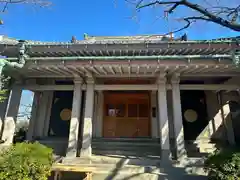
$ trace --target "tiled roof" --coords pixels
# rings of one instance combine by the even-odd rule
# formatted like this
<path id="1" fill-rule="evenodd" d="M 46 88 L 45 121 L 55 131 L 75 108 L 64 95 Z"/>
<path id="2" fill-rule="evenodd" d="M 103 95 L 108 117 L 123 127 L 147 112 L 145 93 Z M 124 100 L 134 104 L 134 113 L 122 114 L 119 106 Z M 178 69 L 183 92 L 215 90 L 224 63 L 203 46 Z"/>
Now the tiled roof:
<path id="1" fill-rule="evenodd" d="M 47 42 L 41 41 L 25 40 L 28 45 L 62 45 L 83 44 L 130 44 L 147 43 L 151 44 L 151 43 L 155 44 L 156 43 L 168 43 L 172 44 L 177 43 L 219 43 L 230 42 L 238 40 L 240 40 L 240 37 L 222 38 L 210 40 L 183 40 L 180 38 L 176 38 L 174 39 L 170 36 L 153 35 L 133 36 L 89 36 L 85 35 L 83 40 L 75 40 L 77 39 L 67 42 Z M 0 34 L 0 44 L 5 45 L 15 45 L 17 44 L 19 40 L 18 39 L 10 38 L 6 36 L 1 36 Z"/>
<path id="2" fill-rule="evenodd" d="M 7 37 L 2 35 L 2 37 L 0 34 L 0 44 L 13 45 L 14 45 L 18 44 L 18 40 L 16 39 Z"/>
<path id="3" fill-rule="evenodd" d="M 103 56 L 148 56 L 185 55 L 212 55 L 217 54 L 219 55 L 230 54 L 236 49 L 240 49 L 239 43 L 240 39 L 239 37 L 229 38 L 225 38 L 210 40 L 190 41 L 182 37 L 177 39 L 171 40 L 171 37 L 168 36 L 166 37 L 158 35 L 148 36 L 109 36 L 105 37 L 91 36 L 85 36 L 84 40 L 76 40 L 75 37 L 73 42 L 53 42 L 31 41 L 25 41 L 28 46 L 27 49 L 27 54 L 31 57 L 54 57 L 77 56 L 96 56 L 94 57 Z M 0 36 L 0 55 L 10 57 L 16 57 L 18 54 L 18 49 L 16 45 L 18 44 L 19 40 L 11 38 L 4 36 Z"/>

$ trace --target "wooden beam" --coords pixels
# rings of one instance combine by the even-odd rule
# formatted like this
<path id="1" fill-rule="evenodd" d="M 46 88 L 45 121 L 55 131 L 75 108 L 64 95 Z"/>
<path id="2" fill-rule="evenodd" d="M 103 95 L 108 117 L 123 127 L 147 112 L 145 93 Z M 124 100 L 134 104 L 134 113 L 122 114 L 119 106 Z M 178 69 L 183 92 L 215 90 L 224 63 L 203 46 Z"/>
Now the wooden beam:
<path id="1" fill-rule="evenodd" d="M 95 90 L 121 90 L 125 91 L 123 90 L 157 90 L 157 85 L 155 84 L 149 84 L 139 85 L 141 84 L 137 85 L 126 85 L 120 84 L 122 85 L 95 85 Z"/>
<path id="2" fill-rule="evenodd" d="M 220 72 L 218 73 L 204 72 L 205 73 L 201 72 L 203 73 L 196 73 L 186 74 L 188 73 L 184 74 L 186 73 L 181 74 L 181 77 L 232 77 L 239 76 L 240 74 L 240 73 L 220 73 Z"/>
<path id="3" fill-rule="evenodd" d="M 136 74 L 139 74 L 140 70 L 140 66 L 137 66 L 137 70 Z"/>
<path id="4" fill-rule="evenodd" d="M 23 89 L 35 91 L 53 91 L 51 90 L 56 91 L 72 91 L 74 87 L 74 85 L 25 85 L 20 87 L 24 88 Z"/>
<path id="5" fill-rule="evenodd" d="M 131 66 L 129 64 L 128 69 L 128 73 L 130 76 L 131 72 Z"/>
<path id="6" fill-rule="evenodd" d="M 222 90 L 226 90 L 228 91 L 240 89 L 240 86 L 238 85 L 215 84 L 181 84 L 180 87 L 181 90 L 215 90 L 213 91 Z M 142 90 L 157 90 L 157 84 L 147 84 L 129 85 L 125 85 L 121 84 L 115 85 L 108 85 L 96 84 L 95 86 L 95 90 Z M 26 85 L 24 86 L 20 86 L 24 89 L 26 89 L 36 91 L 45 91 L 52 90 L 59 91 L 63 90 L 68 91 L 72 91 L 74 87 L 74 85 Z M 167 86 L 167 89 L 171 89 L 171 85 L 169 83 Z M 82 88 L 84 90 L 86 89 L 86 85 L 83 85 Z"/>
<path id="7" fill-rule="evenodd" d="M 122 66 L 118 66 L 120 73 L 121 74 L 123 74 Z"/>
<path id="8" fill-rule="evenodd" d="M 100 68 L 102 72 L 106 75 L 108 74 L 108 73 L 102 65 Z"/>
<path id="9" fill-rule="evenodd" d="M 116 73 L 112 66 L 109 66 L 110 70 L 111 70 L 112 74 L 116 74 Z"/>
<path id="10" fill-rule="evenodd" d="M 240 88 L 240 86 L 238 85 L 234 85 L 218 84 L 186 84 L 182 84 L 181 86 L 180 84 L 180 89 L 183 90 L 236 90 Z"/>

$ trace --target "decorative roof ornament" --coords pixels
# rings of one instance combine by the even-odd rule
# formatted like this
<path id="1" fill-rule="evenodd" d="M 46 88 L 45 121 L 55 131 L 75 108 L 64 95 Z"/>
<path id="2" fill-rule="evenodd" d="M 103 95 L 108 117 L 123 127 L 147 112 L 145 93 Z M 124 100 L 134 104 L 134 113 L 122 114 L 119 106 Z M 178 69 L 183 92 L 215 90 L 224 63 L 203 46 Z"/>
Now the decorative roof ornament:
<path id="1" fill-rule="evenodd" d="M 76 36 L 72 36 L 71 43 L 76 43 L 77 41 Z"/>
<path id="2" fill-rule="evenodd" d="M 84 33 L 84 40 L 88 40 L 89 38 L 88 34 L 86 33 Z"/>
<path id="3" fill-rule="evenodd" d="M 187 41 L 187 34 L 185 32 L 184 34 L 181 38 L 182 41 Z"/>
<path id="4" fill-rule="evenodd" d="M 28 57 L 26 53 L 26 48 L 25 41 L 23 40 L 19 40 L 18 46 L 19 50 L 19 54 L 18 59 L 20 64 L 25 64 L 25 59 Z"/>
<path id="5" fill-rule="evenodd" d="M 240 36 L 238 36 L 234 38 L 235 41 L 238 48 L 234 49 L 233 54 L 233 63 L 238 67 L 240 63 L 240 48 L 239 50 L 240 44 Z"/>
<path id="6" fill-rule="evenodd" d="M 233 63 L 237 66 L 239 66 L 240 64 L 240 50 L 236 49 L 233 51 Z"/>

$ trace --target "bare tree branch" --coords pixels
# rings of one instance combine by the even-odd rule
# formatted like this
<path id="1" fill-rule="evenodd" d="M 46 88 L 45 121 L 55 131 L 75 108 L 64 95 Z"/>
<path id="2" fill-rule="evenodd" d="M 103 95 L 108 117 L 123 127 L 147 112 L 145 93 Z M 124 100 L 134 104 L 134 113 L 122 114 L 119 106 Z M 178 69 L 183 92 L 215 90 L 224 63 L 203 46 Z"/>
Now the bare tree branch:
<path id="1" fill-rule="evenodd" d="M 51 2 L 47 0 L 0 0 L 0 5 L 3 4 L 4 4 L 3 7 L 2 11 L 1 9 L 0 12 L 4 13 L 9 5 L 14 4 L 33 4 L 41 7 L 45 7 L 51 5 Z M 0 25 L 4 24 L 3 23 L 2 19 L 0 17 Z"/>
<path id="2" fill-rule="evenodd" d="M 240 22 L 238 22 L 238 21 L 240 14 L 240 5 L 236 7 L 232 8 L 228 7 L 213 7 L 215 6 L 210 7 L 216 11 L 209 11 L 211 10 L 202 6 L 198 4 L 192 3 L 188 0 L 170 1 L 156 1 L 148 3 L 143 3 L 143 0 L 141 0 L 141 2 L 137 4 L 136 9 L 139 10 L 144 8 L 153 6 L 158 5 L 172 5 L 170 9 L 166 10 L 166 12 L 170 14 L 174 13 L 174 10 L 178 8 L 180 6 L 184 6 L 195 11 L 199 13 L 203 17 L 190 17 L 191 20 L 201 20 L 215 23 L 233 30 L 235 31 L 239 31 L 240 33 Z M 188 22 L 189 18 L 185 16 L 184 20 Z M 223 14 L 225 14 L 224 16 L 223 18 Z M 217 12 L 216 9 L 218 10 Z"/>
<path id="3" fill-rule="evenodd" d="M 21 3 L 27 1 L 25 0 L 17 0 L 13 1 L 9 0 L 0 0 L 0 3 L 11 3 L 12 4 L 17 3 Z"/>
<path id="4" fill-rule="evenodd" d="M 163 35 L 168 35 L 172 33 L 176 33 L 188 28 L 194 23 L 198 20 L 202 20 L 209 21 L 211 20 L 204 17 L 186 17 L 188 18 L 182 18 L 177 20 L 180 21 L 185 21 L 186 23 L 186 25 L 181 28 L 178 29 L 171 32 L 169 32 Z"/>
<path id="5" fill-rule="evenodd" d="M 51 2 L 46 0 L 0 0 L 0 3 L 16 4 L 25 3 L 33 4 L 37 4 L 43 6 L 51 5 Z"/>

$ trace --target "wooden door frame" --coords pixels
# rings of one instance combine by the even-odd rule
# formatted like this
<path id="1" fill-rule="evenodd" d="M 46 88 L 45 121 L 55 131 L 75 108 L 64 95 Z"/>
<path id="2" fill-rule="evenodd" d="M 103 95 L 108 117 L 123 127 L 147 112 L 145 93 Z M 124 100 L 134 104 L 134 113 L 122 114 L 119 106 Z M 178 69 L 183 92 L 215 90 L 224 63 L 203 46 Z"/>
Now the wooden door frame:
<path id="1" fill-rule="evenodd" d="M 148 129 L 149 133 L 148 136 L 151 137 L 152 131 L 152 123 L 151 118 L 152 120 L 151 113 L 152 115 L 151 111 L 152 113 L 151 106 L 151 91 L 136 91 L 135 93 L 131 94 L 129 93 L 132 91 L 103 91 L 103 105 L 102 112 L 103 110 L 102 117 L 102 137 L 104 137 L 104 127 L 105 129 L 104 123 L 104 119 L 107 117 L 105 116 L 106 110 L 106 96 L 110 94 L 117 95 L 117 94 L 120 95 L 128 95 L 126 96 L 132 95 L 130 96 L 134 95 L 134 96 L 138 95 L 138 98 L 140 94 L 145 95 L 147 95 L 149 111 L 148 118 L 148 125 L 149 125 Z M 138 138 L 137 136 L 136 138 Z"/>

